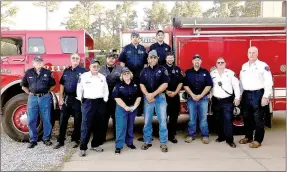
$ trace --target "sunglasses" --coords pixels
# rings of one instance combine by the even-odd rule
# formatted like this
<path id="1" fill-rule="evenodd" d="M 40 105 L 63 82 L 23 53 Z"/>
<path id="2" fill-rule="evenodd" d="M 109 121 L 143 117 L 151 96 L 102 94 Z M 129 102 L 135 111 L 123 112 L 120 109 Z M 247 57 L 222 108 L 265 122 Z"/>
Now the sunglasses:
<path id="1" fill-rule="evenodd" d="M 71 57 L 71 59 L 75 60 L 79 60 L 81 58 L 77 57 Z"/>
<path id="2" fill-rule="evenodd" d="M 226 62 L 217 62 L 217 64 L 224 64 Z"/>

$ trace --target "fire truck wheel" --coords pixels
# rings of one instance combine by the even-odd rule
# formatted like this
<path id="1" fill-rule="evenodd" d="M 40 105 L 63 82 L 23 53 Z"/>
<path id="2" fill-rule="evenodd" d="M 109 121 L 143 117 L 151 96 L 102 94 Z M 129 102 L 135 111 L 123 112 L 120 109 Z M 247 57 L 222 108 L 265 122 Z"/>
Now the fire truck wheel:
<path id="1" fill-rule="evenodd" d="M 15 96 L 10 99 L 5 105 L 3 112 L 2 125 L 5 132 L 9 137 L 16 141 L 21 142 L 25 142 L 29 141 L 29 133 L 27 115 L 27 105 L 28 95 L 24 93 Z M 42 136 L 42 124 L 40 118 L 40 114 L 39 116 L 38 122 L 37 126 L 38 136 Z"/>

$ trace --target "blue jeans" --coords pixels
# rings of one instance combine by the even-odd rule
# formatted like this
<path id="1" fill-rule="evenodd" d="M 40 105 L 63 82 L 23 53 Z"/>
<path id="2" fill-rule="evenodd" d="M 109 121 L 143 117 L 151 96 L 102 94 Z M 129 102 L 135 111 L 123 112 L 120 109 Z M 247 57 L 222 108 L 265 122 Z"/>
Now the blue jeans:
<path id="1" fill-rule="evenodd" d="M 134 134 L 134 123 L 136 115 L 138 112 L 138 108 L 131 112 L 126 111 L 125 109 L 118 105 L 116 105 L 115 117 L 116 121 L 116 140 L 115 147 L 121 149 L 123 148 L 125 142 L 127 146 L 128 145 L 132 145 L 133 144 Z"/>
<path id="2" fill-rule="evenodd" d="M 209 132 L 207 119 L 208 105 L 208 98 L 209 97 L 205 96 L 203 98 L 196 102 L 191 98 L 188 99 L 187 104 L 188 109 L 189 113 L 188 133 L 188 136 L 195 138 L 196 136 L 196 132 L 197 114 L 199 117 L 199 125 L 202 135 L 202 137 L 209 137 Z"/>
<path id="3" fill-rule="evenodd" d="M 145 96 L 144 99 L 144 118 L 145 122 L 143 130 L 143 134 L 144 142 L 148 144 L 151 144 L 152 142 L 152 131 L 153 133 L 152 126 L 152 122 L 154 109 L 155 107 L 155 109 L 159 124 L 159 128 L 160 144 L 167 144 L 168 139 L 167 120 L 167 112 L 166 114 L 167 107 L 166 98 L 164 93 L 161 93 L 155 97 L 155 101 L 151 103 L 149 103 Z"/>
<path id="4" fill-rule="evenodd" d="M 51 96 L 49 93 L 41 97 L 29 95 L 27 105 L 28 123 L 30 139 L 30 142 L 37 142 L 38 138 L 37 127 L 39 115 L 40 113 L 43 124 L 43 135 L 42 140 L 45 141 L 49 140 L 51 135 L 52 128 L 51 121 Z"/>

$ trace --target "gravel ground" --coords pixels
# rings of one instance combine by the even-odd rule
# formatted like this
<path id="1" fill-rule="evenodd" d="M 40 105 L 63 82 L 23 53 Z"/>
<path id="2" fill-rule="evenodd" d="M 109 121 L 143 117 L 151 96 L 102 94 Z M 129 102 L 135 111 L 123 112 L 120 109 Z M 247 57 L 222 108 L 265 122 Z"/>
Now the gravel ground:
<path id="1" fill-rule="evenodd" d="M 70 136 L 67 137 L 65 144 L 66 145 L 57 150 L 52 149 L 57 143 L 55 137 L 57 134 L 58 128 L 56 125 L 53 130 L 53 140 L 52 138 L 53 145 L 48 147 L 41 142 L 38 142 L 38 144 L 35 148 L 31 149 L 27 149 L 27 143 L 16 142 L 10 138 L 4 133 L 1 134 L 1 171 L 54 171 L 59 169 L 63 163 L 67 160 L 78 150 L 71 147 L 75 144 L 70 142 Z M 68 135 L 70 135 L 72 129 L 70 126 L 68 129 Z"/>

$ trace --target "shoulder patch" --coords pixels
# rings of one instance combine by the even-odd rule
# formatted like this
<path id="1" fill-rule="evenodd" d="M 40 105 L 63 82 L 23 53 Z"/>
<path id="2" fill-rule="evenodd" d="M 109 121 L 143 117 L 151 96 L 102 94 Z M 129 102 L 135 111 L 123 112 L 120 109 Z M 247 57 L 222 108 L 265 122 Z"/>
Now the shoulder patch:
<path id="1" fill-rule="evenodd" d="M 164 73 L 164 74 L 168 76 L 168 72 L 165 68 Z"/>
<path id="2" fill-rule="evenodd" d="M 270 70 L 269 66 L 265 66 L 265 68 L 263 68 L 267 71 L 271 71 Z"/>

